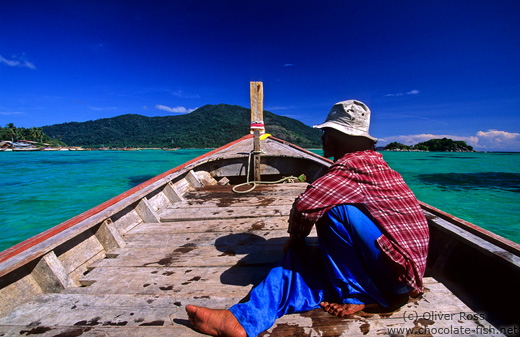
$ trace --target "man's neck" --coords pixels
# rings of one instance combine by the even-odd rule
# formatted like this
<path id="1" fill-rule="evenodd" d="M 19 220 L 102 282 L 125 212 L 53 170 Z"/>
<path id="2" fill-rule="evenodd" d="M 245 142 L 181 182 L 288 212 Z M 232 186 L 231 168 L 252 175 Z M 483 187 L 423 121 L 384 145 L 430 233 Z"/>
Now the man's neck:
<path id="1" fill-rule="evenodd" d="M 344 156 L 348 154 L 362 151 L 371 150 L 371 148 L 363 147 L 355 147 L 357 148 L 344 149 L 337 151 L 334 155 L 334 162 L 335 162 Z"/>
<path id="2" fill-rule="evenodd" d="M 374 142 L 370 139 L 365 137 L 359 136 L 355 136 L 347 135 L 333 129 L 328 131 L 328 135 L 332 141 L 327 141 L 327 151 L 330 151 L 333 155 L 335 161 L 347 154 L 361 151 L 372 150 L 374 147 Z"/>

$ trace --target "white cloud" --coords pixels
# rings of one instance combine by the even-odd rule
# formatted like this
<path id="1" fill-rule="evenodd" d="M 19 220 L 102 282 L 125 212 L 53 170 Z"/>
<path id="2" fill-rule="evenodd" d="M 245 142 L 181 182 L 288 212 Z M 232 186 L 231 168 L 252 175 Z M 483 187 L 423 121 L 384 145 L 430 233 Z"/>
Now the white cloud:
<path id="1" fill-rule="evenodd" d="M 469 145 L 473 146 L 476 151 L 520 151 L 520 133 L 513 133 L 505 131 L 493 130 L 489 130 L 487 131 L 478 131 L 475 136 L 440 135 L 428 134 L 405 135 L 393 136 L 387 137 L 383 139 L 379 139 L 381 146 L 383 146 L 391 142 L 399 142 L 408 145 L 412 145 L 432 139 L 439 139 L 446 138 L 464 141 Z"/>
<path id="2" fill-rule="evenodd" d="M 283 65 L 285 66 L 283 67 L 291 67 L 295 65 L 288 63 Z"/>
<path id="3" fill-rule="evenodd" d="M 477 136 L 479 140 L 478 144 L 478 148 L 484 150 L 493 150 L 516 151 L 520 151 L 520 133 L 513 133 L 505 131 L 493 130 L 489 130 L 485 132 L 483 131 L 477 131 Z"/>
<path id="4" fill-rule="evenodd" d="M 504 131 L 494 130 L 489 130 L 486 132 L 482 131 L 476 132 L 479 137 L 489 138 L 493 138 L 511 140 L 517 139 L 520 137 L 520 133 L 512 133 Z"/>
<path id="5" fill-rule="evenodd" d="M 1 112 L 0 110 L 0 115 L 8 116 L 15 115 L 20 115 L 25 113 L 22 112 L 15 111 L 11 111 Z"/>
<path id="6" fill-rule="evenodd" d="M 32 63 L 22 58 L 12 59 L 11 60 L 7 59 L 0 55 L 0 63 L 2 63 L 8 66 L 13 67 L 24 67 L 32 69 L 36 69 L 35 65 Z"/>
<path id="7" fill-rule="evenodd" d="M 416 95 L 420 93 L 420 91 L 416 89 L 414 89 L 404 93 L 394 93 L 386 94 L 385 97 L 395 97 L 407 95 Z"/>
<path id="8" fill-rule="evenodd" d="M 189 113 L 195 110 L 196 109 L 187 109 L 184 107 L 179 106 L 177 107 L 170 107 L 163 105 L 155 105 L 155 108 L 161 110 L 166 111 L 172 113 Z"/>

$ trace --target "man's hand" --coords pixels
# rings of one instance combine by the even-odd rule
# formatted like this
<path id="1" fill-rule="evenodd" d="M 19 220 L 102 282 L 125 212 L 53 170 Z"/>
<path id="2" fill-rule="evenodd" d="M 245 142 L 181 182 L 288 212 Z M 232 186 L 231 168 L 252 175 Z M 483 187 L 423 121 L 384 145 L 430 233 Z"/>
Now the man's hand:
<path id="1" fill-rule="evenodd" d="M 292 246 L 294 241 L 294 238 L 291 237 L 290 236 L 284 245 L 283 250 L 284 254 L 286 254 Z"/>
<path id="2" fill-rule="evenodd" d="M 305 243 L 305 238 L 297 238 L 293 236 L 290 236 L 288 240 L 286 242 L 283 248 L 283 251 L 285 255 L 289 250 L 290 249 L 298 245 L 304 245 Z"/>

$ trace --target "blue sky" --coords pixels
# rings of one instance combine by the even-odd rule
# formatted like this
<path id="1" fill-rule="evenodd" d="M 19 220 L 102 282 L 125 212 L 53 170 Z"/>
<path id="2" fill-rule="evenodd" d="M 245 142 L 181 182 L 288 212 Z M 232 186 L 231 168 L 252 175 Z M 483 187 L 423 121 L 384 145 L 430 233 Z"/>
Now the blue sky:
<path id="1" fill-rule="evenodd" d="M 371 134 L 380 139 L 381 145 L 394 141 L 411 144 L 437 137 L 465 140 L 479 150 L 499 150 L 520 151 L 520 4 L 517 0 L 393 1 L 323 1 L 244 0 L 124 1 L 98 0 L 36 1 L 0 1 L 0 126 L 10 123 L 24 127 L 41 126 L 72 121 L 84 121 L 130 113 L 151 116 L 179 115 L 207 104 L 233 104 L 249 107 L 249 81 L 264 81 L 264 109 L 299 120 L 309 125 L 322 123 L 333 103 L 348 99 L 360 99 L 372 109 Z"/>

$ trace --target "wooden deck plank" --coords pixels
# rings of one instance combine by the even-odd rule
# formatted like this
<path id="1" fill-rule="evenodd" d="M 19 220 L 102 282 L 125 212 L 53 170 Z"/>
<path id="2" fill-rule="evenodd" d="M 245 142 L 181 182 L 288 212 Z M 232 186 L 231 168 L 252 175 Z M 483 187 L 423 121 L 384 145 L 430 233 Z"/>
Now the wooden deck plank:
<path id="1" fill-rule="evenodd" d="M 236 219 L 254 217 L 269 217 L 288 216 L 295 197 L 294 195 L 286 195 L 285 192 L 290 191 L 295 191 L 299 192 L 303 190 L 301 185 L 297 188 L 284 186 L 289 184 L 281 184 L 265 190 L 262 186 L 256 194 L 250 195 L 237 194 L 231 191 L 231 187 L 227 186 L 220 186 L 216 188 L 208 186 L 186 194 L 184 202 L 175 204 L 160 213 L 161 222 L 171 222 L 189 220 Z M 272 191 L 275 191 L 281 195 L 269 195 Z M 194 203 L 186 207 L 189 203 Z"/>
<path id="2" fill-rule="evenodd" d="M 271 263 L 275 263 L 280 260 L 282 256 L 282 252 L 279 246 L 285 242 L 286 238 L 280 238 L 276 241 L 269 245 L 254 245 L 247 247 L 219 246 L 217 250 L 214 246 L 205 246 L 197 247 L 197 245 L 189 243 L 177 248 L 149 248 L 117 249 L 113 250 L 113 254 L 120 254 L 115 258 L 104 259 L 94 262 L 90 268 L 105 267 L 155 267 L 164 266 L 168 267 L 173 266 L 178 267 L 201 266 L 230 266 L 239 263 L 242 265 L 251 265 Z"/>
<path id="3" fill-rule="evenodd" d="M 133 326 L 168 326 L 173 324 L 173 319 L 179 317 L 187 318 L 181 303 L 175 296 L 107 294 L 96 295 L 88 294 L 43 294 L 36 297 L 32 300 L 21 305 L 5 316 L 0 319 L 0 326 L 42 326 L 51 327 L 56 326 L 67 327 L 106 326 L 113 327 L 124 326 L 128 327 Z M 229 307 L 233 304 L 234 298 L 214 296 L 211 300 L 211 304 L 221 308 Z M 209 299 L 204 298 L 191 298 L 192 303 L 199 305 L 210 305 Z"/>
<path id="4" fill-rule="evenodd" d="M 279 243 L 281 241 L 274 239 L 283 238 L 287 239 L 288 235 L 286 230 L 260 230 L 243 233 L 243 232 L 233 234 L 220 232 L 196 233 L 174 233 L 170 234 L 160 233 L 152 233 L 146 234 L 125 236 L 126 245 L 125 248 L 137 248 L 141 247 L 146 248 L 159 247 L 179 247 L 189 243 L 196 244 L 198 247 L 205 246 L 257 244 L 273 244 L 273 242 Z M 247 239 L 247 243 L 243 242 Z"/>
<path id="5" fill-rule="evenodd" d="M 220 185 L 206 186 L 202 188 L 198 188 L 191 190 L 184 194 L 184 199 L 213 198 L 242 198 L 246 196 L 249 197 L 262 197 L 281 196 L 283 197 L 292 196 L 296 197 L 300 194 L 304 192 L 308 185 L 307 183 L 295 183 L 291 184 L 261 184 L 257 185 L 255 189 L 246 194 L 234 193 L 231 185 L 220 186 Z M 241 190 L 246 190 L 251 187 L 245 186 Z"/>
<path id="6" fill-rule="evenodd" d="M 193 267 L 173 268 L 143 268 L 128 267 L 106 268 L 96 268 L 81 280 L 82 284 L 91 284 L 83 288 L 69 288 L 67 293 L 112 294 L 123 294 L 152 295 L 157 294 L 175 296 L 209 298 L 215 296 L 222 297 L 226 296 L 239 300 L 246 296 L 253 284 L 259 284 L 271 269 L 272 265 L 264 265 L 260 266 Z"/>
<path id="7" fill-rule="evenodd" d="M 218 308 L 226 308 L 233 304 L 231 297 L 197 298 L 179 293 L 174 296 L 140 295 L 120 295 L 52 294 L 41 295 L 0 319 L 1 331 L 8 329 L 21 331 L 23 327 L 27 331 L 40 327 L 41 332 L 44 328 L 59 329 L 79 329 L 83 328 L 108 329 L 116 335 L 123 336 L 127 329 L 133 327 L 141 329 L 145 323 L 156 328 L 162 327 L 164 332 L 174 332 L 180 335 L 197 335 L 187 325 L 187 316 L 184 309 L 185 305 L 190 303 Z M 478 329 L 492 327 L 483 319 L 469 315 L 472 311 L 459 300 L 443 285 L 432 279 L 425 279 L 427 292 L 419 299 L 411 299 L 408 304 L 393 312 L 387 313 L 375 313 L 363 312 L 343 318 L 332 317 L 319 309 L 304 313 L 287 315 L 278 320 L 276 325 L 260 336 L 337 336 L 424 335 L 433 336 L 451 334 L 446 332 L 455 329 L 467 329 L 465 334 L 482 335 Z M 398 333 L 394 328 L 409 329 Z"/>
<path id="8" fill-rule="evenodd" d="M 119 336 L 122 337 L 160 337 L 169 336 L 182 337 L 207 336 L 196 332 L 182 325 L 173 324 L 170 326 L 134 326 L 130 327 L 122 326 L 77 326 L 69 327 L 36 325 L 27 327 L 13 326 L 0 326 L 0 336 L 21 336 L 34 335 L 40 337 L 72 337 L 79 336 L 102 337 L 110 336 L 115 337 Z"/>
<path id="9" fill-rule="evenodd" d="M 182 209 L 167 209 L 160 214 L 160 222 L 173 222 L 177 221 L 223 219 L 235 219 L 255 217 L 275 217 L 288 216 L 290 213 L 290 205 L 278 205 L 274 206 L 259 206 L 237 207 L 193 207 L 189 209 L 189 211 Z"/>
<path id="10" fill-rule="evenodd" d="M 228 227 L 238 226 L 243 228 L 247 228 L 248 232 L 228 232 L 224 231 L 210 232 L 214 230 L 223 230 L 219 226 L 227 220 L 216 220 L 185 222 L 184 225 L 191 223 L 190 229 L 184 226 L 183 230 L 188 232 L 177 234 L 177 223 L 151 224 L 145 224 L 137 226 L 123 239 L 128 243 L 126 247 L 109 251 L 110 255 L 118 257 L 114 259 L 106 259 L 94 263 L 91 267 L 156 266 L 164 265 L 171 266 L 211 266 L 228 265 L 236 263 L 255 264 L 276 263 L 281 257 L 281 252 L 283 245 L 287 239 L 286 225 L 287 217 L 280 221 L 275 218 L 262 218 L 233 219 L 227 222 Z M 283 225 L 284 230 L 259 230 L 268 227 L 279 227 Z M 266 245 L 265 249 L 257 246 Z M 155 234 L 154 229 L 160 230 Z"/>
<path id="11" fill-rule="evenodd" d="M 246 207 L 257 206 L 280 205 L 292 205 L 295 200 L 294 194 L 289 196 L 272 196 L 250 197 L 243 196 L 241 197 L 231 197 L 220 199 L 197 198 L 193 197 L 184 201 L 175 203 L 167 208 L 170 209 L 188 209 L 200 207 Z"/>
<path id="12" fill-rule="evenodd" d="M 288 226 L 288 217 L 254 217 L 252 218 L 235 219 L 231 222 L 229 219 L 211 220 L 189 221 L 150 223 L 144 223 L 137 226 L 132 229 L 123 236 L 126 238 L 133 235 L 137 236 L 149 233 L 163 234 L 182 233 L 224 232 L 232 233 L 241 232 L 253 232 L 257 230 L 287 230 Z"/>

